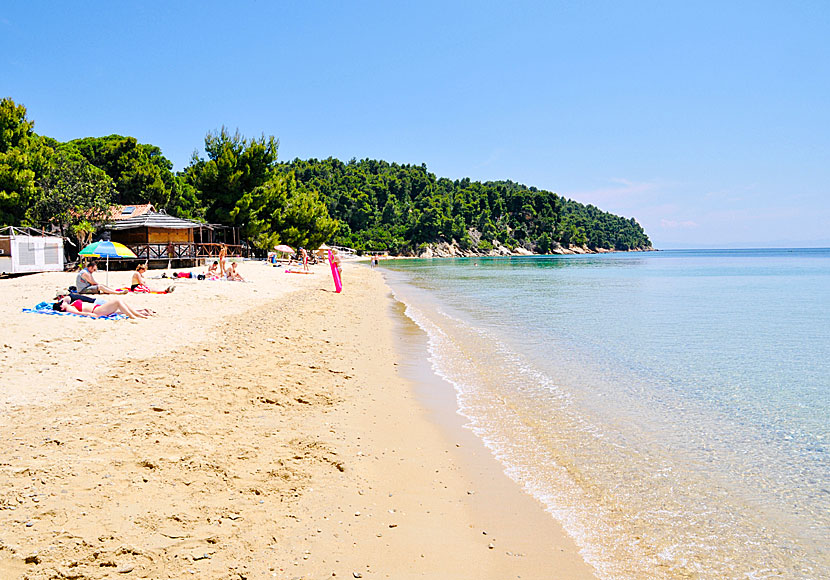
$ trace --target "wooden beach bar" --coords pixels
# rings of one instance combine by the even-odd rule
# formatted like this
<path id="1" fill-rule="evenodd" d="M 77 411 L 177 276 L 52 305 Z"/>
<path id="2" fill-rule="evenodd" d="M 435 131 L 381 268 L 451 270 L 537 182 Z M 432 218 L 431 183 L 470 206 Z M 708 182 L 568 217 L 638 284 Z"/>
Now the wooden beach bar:
<path id="1" fill-rule="evenodd" d="M 227 247 L 228 255 L 242 256 L 243 247 L 239 242 L 237 229 L 178 218 L 165 213 L 149 210 L 138 215 L 114 220 L 105 227 L 111 232 L 112 241 L 122 243 L 131 249 L 139 259 L 149 263 L 156 261 L 172 262 L 179 267 L 188 267 L 197 265 L 201 261 L 218 256 L 223 244 Z M 232 243 L 225 243 L 224 237 L 230 233 Z"/>

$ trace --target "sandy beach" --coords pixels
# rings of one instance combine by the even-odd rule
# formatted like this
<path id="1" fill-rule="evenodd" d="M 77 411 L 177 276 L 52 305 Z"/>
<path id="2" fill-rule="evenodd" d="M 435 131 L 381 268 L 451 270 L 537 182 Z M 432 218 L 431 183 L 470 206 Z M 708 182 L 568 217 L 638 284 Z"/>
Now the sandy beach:
<path id="1" fill-rule="evenodd" d="M 156 318 L 136 321 L 110 321 L 21 313 L 21 309 L 52 298 L 56 289 L 74 283 L 72 273 L 50 273 L 0 280 L 3 327 L 0 358 L 0 579 L 203 578 L 215 579 L 306 578 L 595 578 L 574 544 L 542 507 L 503 474 L 499 465 L 455 415 L 450 387 L 428 377 L 429 362 L 418 359 L 417 331 L 405 321 L 378 271 L 353 263 L 344 264 L 344 293 L 334 294 L 327 265 L 316 266 L 313 275 L 291 275 L 262 263 L 245 261 L 239 268 L 247 283 L 182 280 L 171 295 L 128 295 L 129 303 L 157 310 Z M 129 272 L 112 272 L 109 285 L 127 285 Z M 166 280 L 148 280 L 159 290 Z M 420 369 L 423 381 L 411 380 Z"/>

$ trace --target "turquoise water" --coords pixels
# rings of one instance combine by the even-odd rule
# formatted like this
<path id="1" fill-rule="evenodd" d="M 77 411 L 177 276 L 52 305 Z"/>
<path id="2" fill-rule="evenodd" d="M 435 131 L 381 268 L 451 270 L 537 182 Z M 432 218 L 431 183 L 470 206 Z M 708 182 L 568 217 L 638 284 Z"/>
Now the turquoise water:
<path id="1" fill-rule="evenodd" d="M 830 250 L 677 251 L 553 257 L 385 261 L 386 279 L 409 315 L 428 335 L 432 369 L 455 386 L 461 413 L 516 480 L 565 525 L 601 578 L 781 578 L 804 579 L 830 578 Z"/>

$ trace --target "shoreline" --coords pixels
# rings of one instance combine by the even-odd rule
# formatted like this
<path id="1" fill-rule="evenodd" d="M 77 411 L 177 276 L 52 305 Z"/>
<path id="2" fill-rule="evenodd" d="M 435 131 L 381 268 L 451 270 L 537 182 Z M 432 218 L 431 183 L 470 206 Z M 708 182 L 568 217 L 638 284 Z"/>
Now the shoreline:
<path id="1" fill-rule="evenodd" d="M 94 321 L 20 313 L 7 303 L 23 351 L 8 355 L 0 377 L 5 388 L 0 427 L 0 525 L 0 577 L 155 578 L 421 577 L 486 578 L 524 577 L 594 578 L 571 542 L 537 503 L 506 477 L 470 431 L 443 425 L 438 413 L 456 413 L 442 402 L 434 409 L 422 398 L 424 387 L 404 376 L 400 324 L 391 314 L 393 299 L 380 274 L 356 265 L 344 265 L 344 295 L 333 294 L 322 266 L 315 276 L 289 277 L 257 263 L 245 263 L 254 284 L 185 285 L 170 296 L 129 296 L 153 305 L 161 316 L 139 323 Z M 110 348 L 102 366 L 74 381 L 78 350 L 85 341 Z M 38 401 L 8 403 L 8 395 L 35 373 L 44 385 Z M 60 373 L 70 385 L 51 395 L 57 374 L 43 358 L 68 361 Z"/>
<path id="2" fill-rule="evenodd" d="M 499 546 L 509 556 L 521 558 L 529 554 L 542 561 L 532 573 L 531 577 L 545 577 L 554 568 L 557 572 L 557 578 L 576 578 L 596 580 L 597 576 L 581 555 L 578 547 L 561 525 L 536 498 L 521 489 L 520 485 L 506 474 L 504 466 L 469 427 L 469 419 L 460 413 L 455 387 L 445 379 L 437 375 L 430 364 L 424 364 L 428 356 L 426 333 L 404 314 L 405 305 L 393 298 L 393 315 L 398 318 L 399 332 L 403 333 L 397 348 L 402 360 L 401 374 L 410 384 L 427 420 L 437 426 L 441 434 L 447 441 L 456 443 L 452 452 L 461 473 L 474 488 L 469 490 L 467 500 L 483 530 L 499 530 Z"/>
<path id="3" fill-rule="evenodd" d="M 414 254 L 410 255 L 404 254 L 395 255 L 383 254 L 381 260 L 413 259 L 475 258 L 473 259 L 494 258 L 539 257 L 547 257 L 571 255 L 595 255 L 617 253 L 661 252 L 659 248 L 650 247 L 646 248 L 635 248 L 627 250 L 621 250 L 601 248 L 591 249 L 585 246 L 577 246 L 561 247 L 547 254 L 534 253 L 526 250 L 520 251 L 512 251 L 501 245 L 499 250 L 487 252 L 481 252 L 461 250 L 456 246 L 444 243 L 428 246 L 426 250 L 420 254 Z M 354 260 L 364 261 L 377 252 L 366 250 L 362 256 L 354 256 Z"/>

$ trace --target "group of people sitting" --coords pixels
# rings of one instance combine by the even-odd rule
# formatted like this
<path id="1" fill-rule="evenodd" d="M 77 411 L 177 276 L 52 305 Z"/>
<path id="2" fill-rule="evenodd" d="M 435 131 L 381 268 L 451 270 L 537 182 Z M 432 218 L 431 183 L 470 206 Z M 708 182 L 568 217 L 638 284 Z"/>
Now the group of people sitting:
<path id="1" fill-rule="evenodd" d="M 59 290 L 56 294 L 53 310 L 97 318 L 119 313 L 132 318 L 147 318 L 156 314 L 154 310 L 143 308 L 135 308 L 126 303 L 123 299 L 117 298 L 107 301 L 100 298 L 94 299 L 93 295 L 109 294 L 124 295 L 130 291 L 139 292 L 151 292 L 143 276 L 147 269 L 146 264 L 139 264 L 133 274 L 130 289 L 115 289 L 97 282 L 94 275 L 98 268 L 96 261 L 91 261 L 77 274 L 75 286 L 71 286 L 68 290 Z M 172 285 L 165 292 L 173 291 Z"/>
<path id="2" fill-rule="evenodd" d="M 143 308 L 134 308 L 118 297 L 107 301 L 92 295 L 123 295 L 129 292 L 151 293 L 170 293 L 176 288 L 172 284 L 163 291 L 154 291 L 148 285 L 144 276 L 147 270 L 147 265 L 143 263 L 138 265 L 133 273 L 129 290 L 125 288 L 116 289 L 100 283 L 96 280 L 94 275 L 98 268 L 97 262 L 92 260 L 77 275 L 75 285 L 66 290 L 57 290 L 52 309 L 58 311 L 93 317 L 102 317 L 118 313 L 123 314 L 131 318 L 147 318 L 156 314 L 154 310 Z M 238 272 L 236 261 L 226 265 L 225 255 L 220 254 L 219 260 L 213 262 L 208 268 L 206 274 L 197 277 L 208 279 L 224 279 L 232 281 L 246 281 Z"/>
<path id="3" fill-rule="evenodd" d="M 218 280 L 225 279 L 231 281 L 246 281 L 237 270 L 237 262 L 232 262 L 227 266 L 223 268 L 223 264 L 218 261 L 214 261 L 208 268 L 205 275 L 206 279 L 213 280 Z"/>

